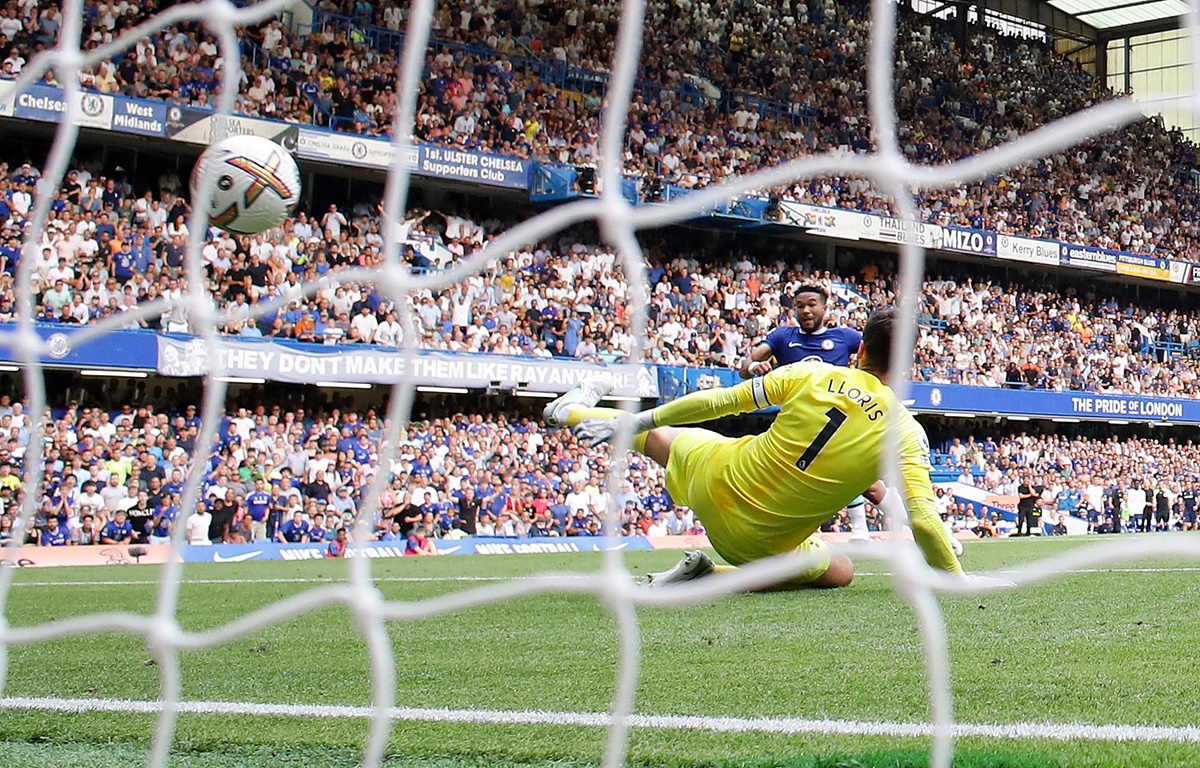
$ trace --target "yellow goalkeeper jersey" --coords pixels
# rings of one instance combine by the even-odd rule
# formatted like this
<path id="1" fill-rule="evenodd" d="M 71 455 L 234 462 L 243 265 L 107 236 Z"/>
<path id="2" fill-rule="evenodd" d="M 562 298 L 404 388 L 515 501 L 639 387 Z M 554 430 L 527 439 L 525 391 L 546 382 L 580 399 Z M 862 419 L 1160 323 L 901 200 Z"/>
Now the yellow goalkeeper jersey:
<path id="1" fill-rule="evenodd" d="M 864 371 L 817 362 L 802 362 L 775 369 L 765 376 L 740 383 L 734 387 L 694 393 L 657 408 L 653 413 L 656 425 L 697 423 L 722 416 L 778 405 L 781 410 L 767 432 L 727 443 L 688 470 L 705 473 L 708 499 L 719 516 L 747 518 L 737 527 L 767 539 L 795 535 L 802 526 L 817 526 L 863 492 L 880 477 L 881 463 L 889 442 L 889 413 L 896 426 L 900 479 L 915 537 L 932 566 L 954 571 L 961 570 L 936 511 L 930 473 L 928 440 L 921 426 L 880 379 Z"/>

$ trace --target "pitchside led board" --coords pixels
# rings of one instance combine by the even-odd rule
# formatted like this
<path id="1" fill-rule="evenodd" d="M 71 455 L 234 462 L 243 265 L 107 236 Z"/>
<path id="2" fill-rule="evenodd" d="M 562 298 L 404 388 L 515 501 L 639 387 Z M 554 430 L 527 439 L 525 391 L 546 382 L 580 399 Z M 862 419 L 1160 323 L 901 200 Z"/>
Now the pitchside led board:
<path id="1" fill-rule="evenodd" d="M 24 568 L 150 564 L 182 561 L 226 564 L 270 560 L 321 560 L 328 556 L 327 542 L 284 544 L 267 541 L 246 544 L 184 545 L 176 551 L 169 545 L 109 545 L 54 547 L 24 546 L 0 552 L 0 564 Z M 517 538 L 468 537 L 460 539 L 438 539 L 433 542 L 440 555 L 483 555 L 554 554 L 619 550 L 682 549 L 706 548 L 710 545 L 705 535 L 695 536 L 634 537 L 607 538 L 600 536 Z M 360 549 L 348 548 L 346 556 L 374 559 L 392 559 L 406 557 L 406 542 L 402 540 L 366 542 Z"/>

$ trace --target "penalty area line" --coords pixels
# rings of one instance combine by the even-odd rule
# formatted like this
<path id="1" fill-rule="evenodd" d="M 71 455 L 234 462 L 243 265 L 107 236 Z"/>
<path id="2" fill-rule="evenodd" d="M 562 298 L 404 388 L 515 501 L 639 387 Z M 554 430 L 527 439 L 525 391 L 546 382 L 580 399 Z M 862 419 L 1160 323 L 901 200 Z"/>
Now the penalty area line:
<path id="1" fill-rule="evenodd" d="M 352 583 L 349 578 L 294 577 L 290 578 L 248 579 L 180 579 L 180 585 L 205 585 L 228 584 L 234 585 L 257 584 L 341 584 Z M 377 583 L 406 582 L 418 583 L 427 582 L 495 582 L 528 580 L 535 577 L 489 576 L 430 576 L 428 577 L 374 577 L 368 580 Z M 13 581 L 11 587 L 34 586 L 44 587 L 67 586 L 130 586 L 145 585 L 156 586 L 160 583 L 156 578 L 143 580 L 69 581 Z"/>
<path id="2" fill-rule="evenodd" d="M 934 731 L 930 723 L 911 723 L 775 717 L 732 717 L 653 715 L 632 715 L 628 722 L 631 727 L 660 730 L 793 734 L 811 733 L 853 736 L 930 737 Z M 1094 741 L 1200 743 L 1200 727 L 1030 722 L 1005 724 L 956 723 L 951 726 L 955 738 L 1042 739 L 1061 741 L 1087 740 Z M 596 713 L 392 707 L 387 716 L 396 721 L 606 727 L 614 722 L 610 713 Z M 323 719 L 370 719 L 375 711 L 369 706 L 277 704 L 242 702 L 182 701 L 175 707 L 180 714 L 318 718 Z M 165 706 L 160 701 L 40 697 L 0 697 L 0 709 L 72 713 L 101 712 L 125 714 L 159 714 Z"/>

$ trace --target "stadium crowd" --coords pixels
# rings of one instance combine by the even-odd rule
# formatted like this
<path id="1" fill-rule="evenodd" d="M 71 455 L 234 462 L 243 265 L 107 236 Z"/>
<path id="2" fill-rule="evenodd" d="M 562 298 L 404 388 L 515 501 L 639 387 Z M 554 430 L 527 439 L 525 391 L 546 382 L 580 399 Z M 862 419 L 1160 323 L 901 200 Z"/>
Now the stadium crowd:
<path id="1" fill-rule="evenodd" d="M 375 411 L 285 410 L 279 406 L 235 407 L 222 415 L 213 445 L 207 451 L 197 444 L 200 424 L 194 405 L 170 414 L 145 405 L 112 412 L 69 404 L 45 415 L 44 486 L 36 491 L 36 514 L 26 540 L 46 546 L 124 543 L 165 543 L 182 517 L 181 499 L 190 462 L 204 461 L 204 478 L 185 534 L 189 543 L 273 541 L 297 543 L 334 541 L 340 528 L 351 529 L 365 506 L 364 493 L 379 471 L 388 475 L 368 528 L 374 540 L 403 542 L 414 554 L 429 553 L 431 539 L 469 536 L 596 536 L 610 501 L 617 507 L 621 535 L 673 536 L 704 533 L 688 509 L 674 504 L 665 490 L 662 468 L 631 452 L 628 476 L 614 489 L 606 485 L 610 448 L 587 448 L 567 430 L 549 430 L 528 415 L 461 412 L 413 420 L 394 450 L 383 442 L 385 423 Z M 1200 448 L 1190 441 L 1102 438 L 1022 433 L 1003 437 L 946 441 L 934 465 L 959 471 L 958 481 L 994 494 L 987 508 L 938 491 L 938 508 L 952 526 L 994 536 L 996 509 L 1032 492 L 1036 509 L 1049 523 L 1062 513 L 1086 518 L 1095 531 L 1195 529 Z M 0 395 L 0 541 L 11 539 L 25 487 L 22 480 L 33 424 L 23 404 Z M 848 520 L 834 519 L 828 530 L 848 530 Z M 872 513 L 870 524 L 877 530 L 881 521 Z"/>
<path id="2" fill-rule="evenodd" d="M 1172 396 L 1196 396 L 1200 317 L 1170 301 L 1100 295 L 1097 287 L 1056 291 L 1032 281 L 988 281 L 966 265 L 925 282 L 914 379 L 943 383 Z M 32 272 L 38 322 L 81 324 L 121 315 L 161 298 L 161 309 L 130 315 L 123 327 L 195 333 L 184 296 L 188 208 L 171 173 L 158 180 L 161 191 L 138 194 L 121 168 L 108 171 L 85 163 L 72 168 L 58 191 Z M 412 334 L 420 348 L 613 362 L 629 359 L 633 345 L 627 313 L 628 289 L 616 253 L 584 229 L 506 255 L 461 284 L 411 297 Z M 207 294 L 224 316 L 221 331 L 243 337 L 276 337 L 331 344 L 371 343 L 395 348 L 405 340 L 401 311 L 369 284 L 341 281 L 339 269 L 378 265 L 384 244 L 382 220 L 374 206 L 360 203 L 343 212 L 334 204 L 318 216 L 300 212 L 282 227 L 252 238 L 215 232 L 202 251 Z M 797 287 L 815 281 L 831 294 L 831 321 L 860 328 L 870 308 L 893 301 L 896 282 L 886 256 L 839 255 L 839 272 L 821 271 L 789 242 L 763 239 L 734 254 L 709 255 L 668 232 L 646 238 L 645 251 L 652 297 L 643 359 L 659 364 L 736 366 L 751 345 L 776 325 L 789 322 Z M 434 268 L 472 255 L 505 226 L 498 218 L 475 220 L 468 212 L 413 210 L 399 228 L 407 261 L 416 268 Z M 0 162 L 0 322 L 14 319 L 19 305 L 15 284 L 23 234 L 40 170 L 27 163 L 12 168 Z M 305 296 L 304 285 L 317 283 L 316 295 Z"/>
<path id="3" fill-rule="evenodd" d="M 858 0 L 769 3 L 723 1 L 716 3 L 649 2 L 637 96 L 628 115 L 625 171 L 648 181 L 692 188 L 830 148 L 862 152 L 870 149 L 864 75 L 869 30 L 868 5 Z M 578 9 L 557 4 L 492 1 L 438 4 L 415 132 L 424 141 L 578 165 L 596 163 L 599 116 L 620 4 L 613 1 Z M 1146 119 L 1119 132 L 972 184 L 922 196 L 921 212 L 929 221 L 1189 258 L 1196 246 L 1195 148 L 1182 134 Z M 913 162 L 940 163 L 974 154 L 1113 95 L 1105 86 L 1045 43 L 976 29 L 965 51 L 954 44 L 949 24 L 900 6 L 896 96 L 900 146 Z M 310 30 L 292 30 L 276 19 L 245 33 L 238 109 L 243 113 L 386 137 L 396 107 L 397 44 L 407 9 L 366 2 L 324 0 Z M 225 61 L 207 28 L 185 22 L 140 41 L 124 56 L 84 70 L 82 84 L 95 90 L 211 107 Z M 58 36 L 62 11 L 50 4 L 20 3 L 8 8 L 0 28 L 0 77 L 13 77 Z M 882 213 L 892 205 L 862 180 L 826 178 L 779 190 L 783 198 Z M 86 1 L 85 49 L 103 44 L 166 4 Z"/>
<path id="4" fill-rule="evenodd" d="M 1090 531 L 1103 532 L 1197 529 L 1197 507 L 1200 496 L 1200 474 L 1197 470 L 1200 448 L 1191 440 L 1107 437 L 1102 439 L 1078 436 L 1019 433 L 1002 437 L 951 439 L 944 447 L 946 465 L 958 469 L 957 481 L 983 489 L 1053 525 L 1061 513 L 1087 519 Z M 952 511 L 961 527 L 974 529 L 989 515 L 977 514 L 971 505 L 957 503 Z M 996 535 L 989 526 L 985 535 Z"/>
<path id="5" fill-rule="evenodd" d="M 394 450 L 383 442 L 385 423 L 372 409 L 362 412 L 283 410 L 279 407 L 236 408 L 223 416 L 210 451 L 197 446 L 200 422 L 195 406 L 167 414 L 150 406 L 126 407 L 116 413 L 73 405 L 46 415 L 45 486 L 37 492 L 37 512 L 28 541 L 45 545 L 166 542 L 181 515 L 181 500 L 189 466 L 197 458 L 206 464 L 198 505 L 188 524 L 187 541 L 197 544 L 271 539 L 282 542 L 333 541 L 339 528 L 352 528 L 364 502 L 364 492 L 379 471 L 389 475 L 370 526 L 373 537 L 425 549 L 424 540 L 443 537 L 600 535 L 601 519 L 611 499 L 619 508 L 621 534 L 661 536 L 703 533 L 688 509 L 675 506 L 665 491 L 663 472 L 652 461 L 633 459 L 627 478 L 615 492 L 605 488 L 609 449 L 585 447 L 566 430 L 549 430 L 530 417 L 475 413 L 413 420 Z M 22 404 L 0 395 L 0 542 L 11 538 L 24 488 L 22 478 L 32 423 Z"/>

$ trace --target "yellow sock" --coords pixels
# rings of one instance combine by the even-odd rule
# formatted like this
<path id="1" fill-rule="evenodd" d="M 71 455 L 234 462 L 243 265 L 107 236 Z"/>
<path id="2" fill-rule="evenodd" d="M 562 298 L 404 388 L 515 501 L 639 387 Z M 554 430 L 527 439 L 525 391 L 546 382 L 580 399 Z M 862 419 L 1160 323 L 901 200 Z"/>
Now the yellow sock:
<path id="1" fill-rule="evenodd" d="M 584 420 L 589 418 L 614 419 L 627 415 L 626 411 L 620 409 L 600 407 L 587 407 L 575 405 L 567 409 L 566 424 L 571 427 L 577 426 Z M 633 449 L 644 454 L 648 432 L 642 432 L 634 435 Z"/>

